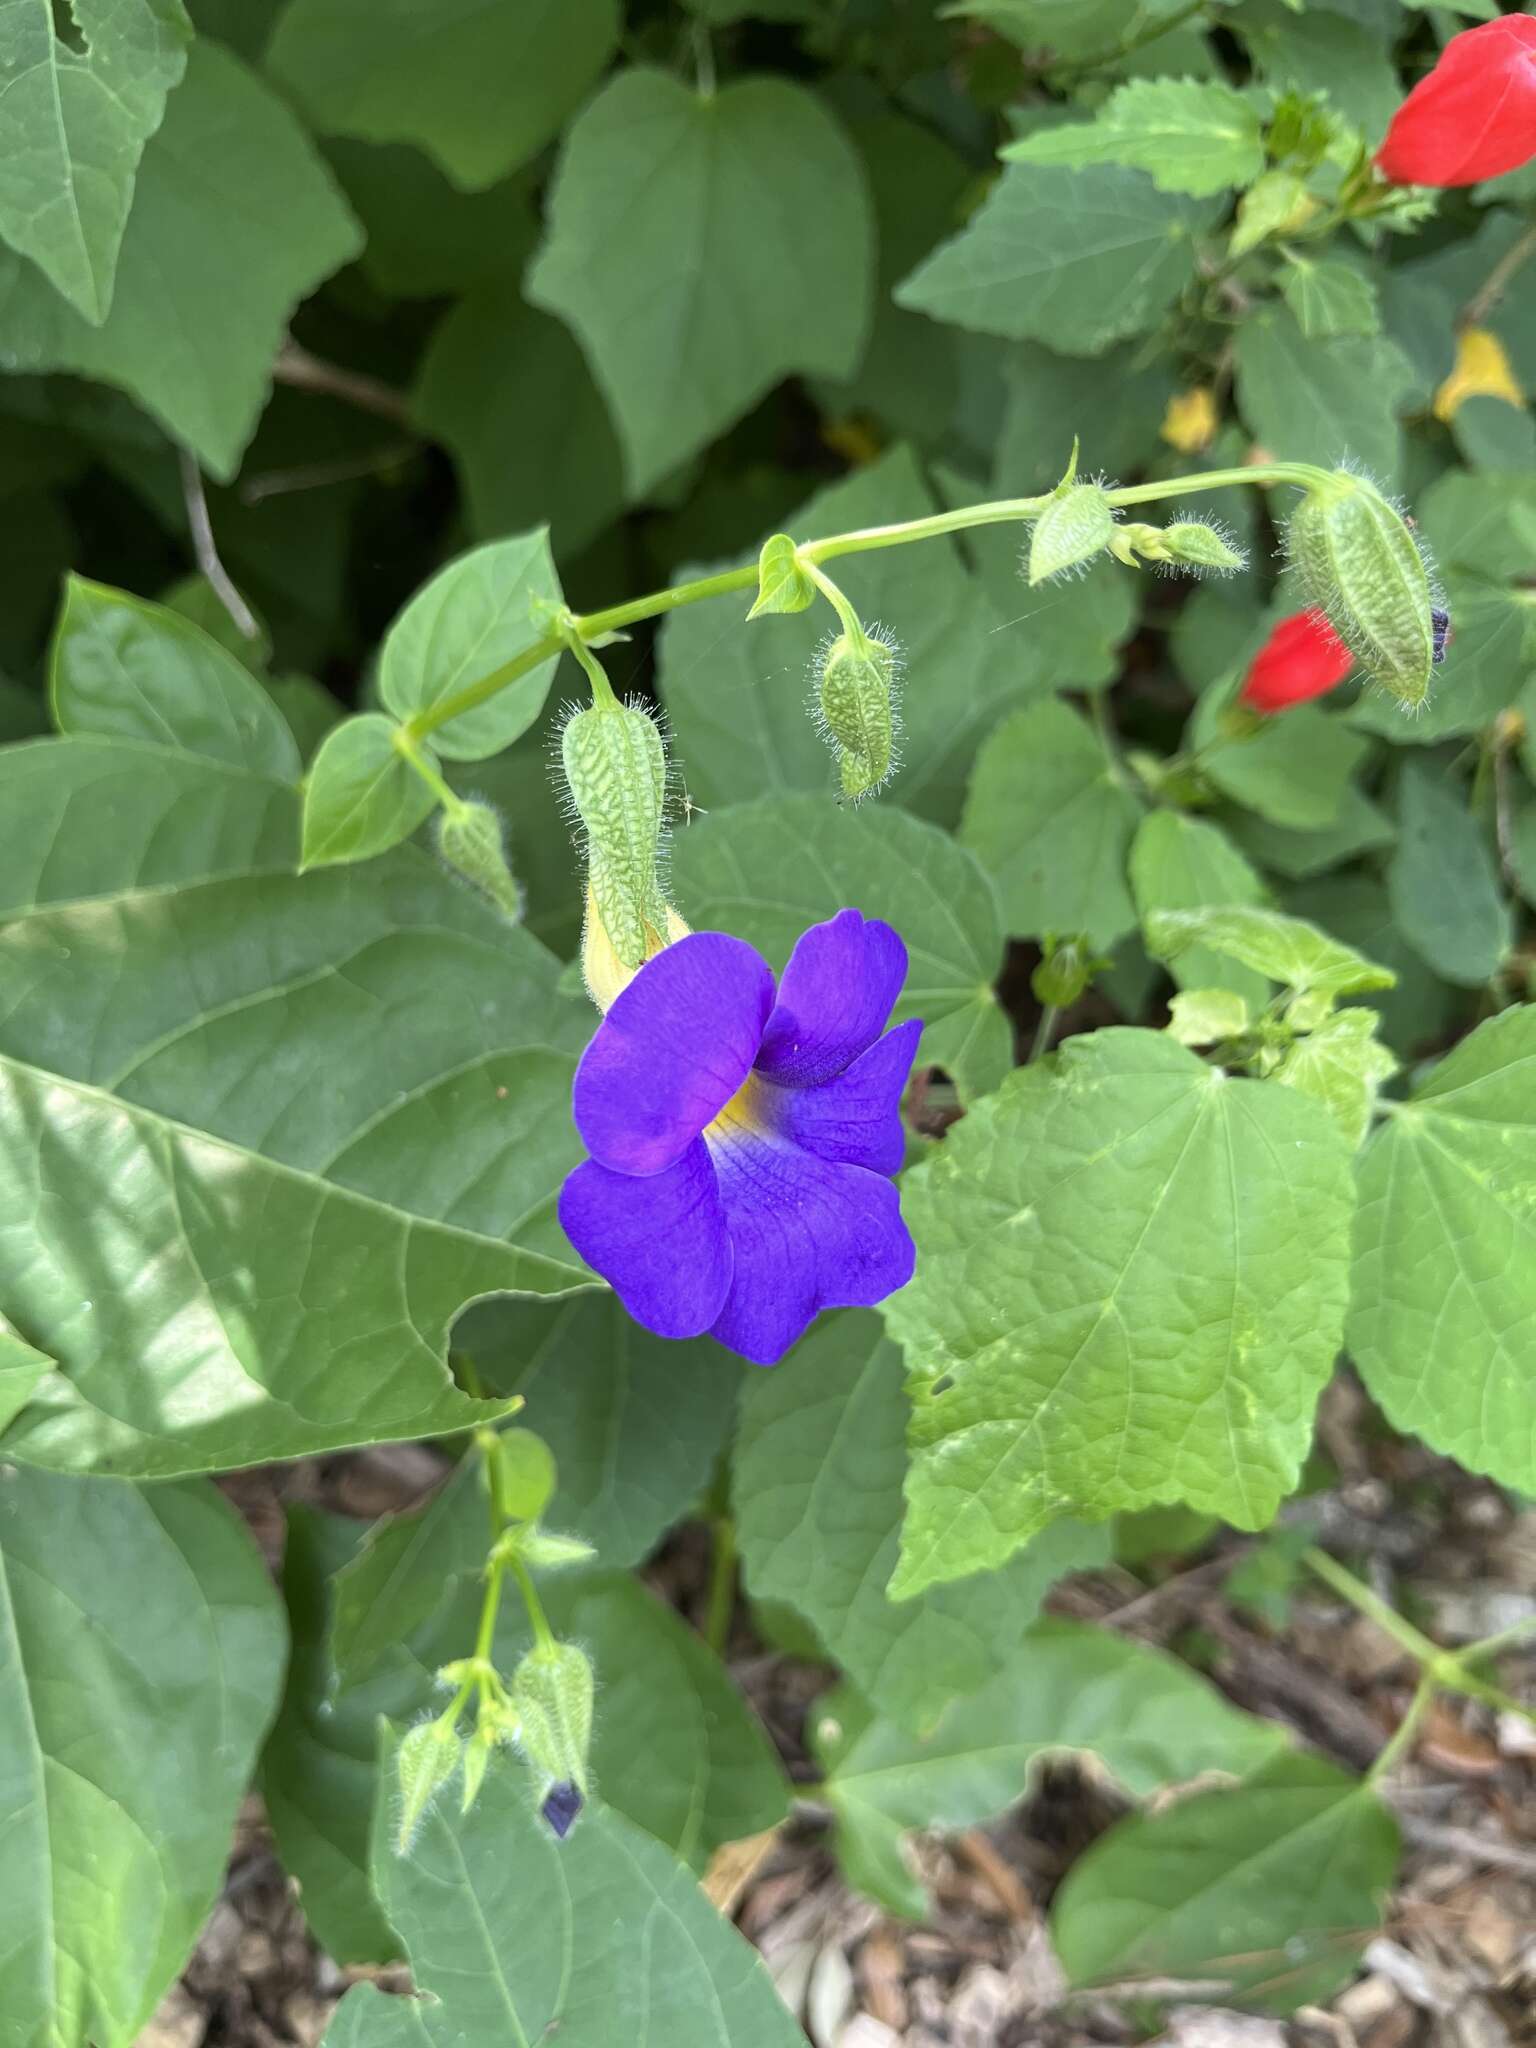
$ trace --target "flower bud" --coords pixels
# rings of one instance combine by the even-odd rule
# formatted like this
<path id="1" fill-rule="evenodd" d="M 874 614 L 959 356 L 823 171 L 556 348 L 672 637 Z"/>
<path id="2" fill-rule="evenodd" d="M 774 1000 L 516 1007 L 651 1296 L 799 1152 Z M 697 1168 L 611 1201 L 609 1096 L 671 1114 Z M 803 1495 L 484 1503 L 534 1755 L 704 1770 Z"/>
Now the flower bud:
<path id="1" fill-rule="evenodd" d="M 583 1539 L 555 1532 L 533 1531 L 523 1535 L 518 1545 L 519 1555 L 532 1570 L 545 1571 L 589 1563 L 597 1554 L 593 1546 Z"/>
<path id="2" fill-rule="evenodd" d="M 1368 674 L 1410 710 L 1426 701 L 1434 663 L 1435 641 L 1430 584 L 1419 549 L 1403 517 L 1368 480 L 1340 469 L 1308 491 L 1290 520 L 1286 547 L 1309 598 L 1322 612 Z"/>
<path id="3" fill-rule="evenodd" d="M 584 1792 L 587 1784 L 587 1762 L 590 1745 L 594 1686 L 592 1667 L 586 1655 L 572 1643 L 543 1642 L 525 1655 L 513 1676 L 509 1700 L 520 1721 L 519 1739 L 528 1758 L 547 1781 L 572 1784 Z"/>
<path id="4" fill-rule="evenodd" d="M 1163 530 L 1163 542 L 1172 563 L 1198 571 L 1205 570 L 1224 575 L 1241 570 L 1246 564 L 1246 555 L 1221 528 L 1210 522 L 1194 520 L 1174 521 Z"/>
<path id="5" fill-rule="evenodd" d="M 482 1785 L 494 1744 L 494 1738 L 488 1730 L 478 1728 L 464 1746 L 461 1812 L 467 1814 L 474 1804 Z"/>
<path id="6" fill-rule="evenodd" d="M 586 836 L 589 889 L 609 945 L 623 967 L 635 971 L 655 948 L 649 941 L 665 932 L 667 907 L 657 878 L 663 838 L 667 766 L 663 742 L 655 722 L 639 705 L 609 702 L 578 711 L 567 720 L 561 739 L 562 763 L 571 798 Z"/>
<path id="7" fill-rule="evenodd" d="M 841 632 L 824 651 L 819 671 L 818 702 L 821 726 L 837 757 L 844 796 L 855 802 L 879 788 L 893 771 L 896 721 L 893 696 L 897 667 L 895 648 L 877 633 L 861 630 Z"/>
<path id="8" fill-rule="evenodd" d="M 1032 586 L 1085 565 L 1109 546 L 1115 530 L 1115 513 L 1103 489 L 1097 484 L 1067 484 L 1060 486 L 1035 521 L 1028 554 L 1028 582 Z"/>
<path id="9" fill-rule="evenodd" d="M 1083 935 L 1060 941 L 1048 935 L 1044 943 L 1044 956 L 1031 975 L 1031 990 L 1039 1002 L 1057 1009 L 1065 1008 L 1076 1001 L 1086 990 L 1096 974 L 1111 963 L 1096 954 Z"/>
<path id="10" fill-rule="evenodd" d="M 461 1742 L 455 1730 L 438 1719 L 413 1726 L 403 1737 L 396 1755 L 396 1776 L 401 1801 L 395 1841 L 396 1853 L 404 1855 L 429 1804 L 460 1764 Z"/>
<path id="11" fill-rule="evenodd" d="M 500 1503 L 506 1512 L 522 1521 L 533 1521 L 542 1513 L 556 1487 L 555 1459 L 543 1439 L 523 1427 L 504 1431 L 496 1437 L 494 1455 L 497 1461 Z"/>
<path id="12" fill-rule="evenodd" d="M 514 923 L 522 920 L 522 894 L 505 858 L 503 829 L 492 806 L 473 798 L 452 811 L 439 811 L 435 833 L 437 849 L 443 860 L 486 896 Z"/>

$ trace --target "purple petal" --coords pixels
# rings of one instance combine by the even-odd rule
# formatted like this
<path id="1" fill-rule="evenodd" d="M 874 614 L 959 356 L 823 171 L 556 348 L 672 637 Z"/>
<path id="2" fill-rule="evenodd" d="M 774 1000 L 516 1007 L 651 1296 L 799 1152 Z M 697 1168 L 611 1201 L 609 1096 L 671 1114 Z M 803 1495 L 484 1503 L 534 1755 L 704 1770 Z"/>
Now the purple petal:
<path id="1" fill-rule="evenodd" d="M 683 938 L 650 960 L 615 1000 L 582 1057 L 573 1087 L 573 1117 L 589 1151 L 600 1164 L 629 1175 L 653 1175 L 672 1165 L 741 1086 L 753 1064 L 774 999 L 773 975 L 758 954 L 741 940 L 722 933 L 696 932 Z"/>
<path id="2" fill-rule="evenodd" d="M 727 1295 L 733 1271 L 733 1256 L 711 1156 L 703 1142 L 695 1140 L 675 1163 L 658 1173 L 640 1177 L 620 1174 L 589 1160 L 568 1175 L 559 1198 L 559 1219 L 574 1248 L 614 1289 L 632 1317 L 658 1335 L 672 1339 L 697 1336 L 712 1326 Z"/>
<path id="3" fill-rule="evenodd" d="M 920 1020 L 910 1020 L 879 1040 L 836 1079 L 821 1087 L 780 1091 L 778 1095 L 778 1127 L 798 1145 L 822 1159 L 860 1167 L 888 1176 L 900 1170 L 905 1154 L 905 1134 L 900 1115 L 900 1101 L 923 1028 Z"/>
<path id="4" fill-rule="evenodd" d="M 768 1021 L 756 1063 L 761 1074 L 790 1088 L 817 1086 L 838 1076 L 880 1036 L 906 975 L 908 957 L 904 943 L 892 927 L 879 920 L 866 920 L 858 910 L 843 909 L 832 920 L 808 928 L 797 942 L 781 979 L 778 1002 Z"/>
<path id="5" fill-rule="evenodd" d="M 737 1126 L 730 1136 L 710 1139 L 735 1257 L 734 1276 L 722 1310 L 710 1332 L 721 1342 L 757 1363 L 774 1364 L 825 1307 L 874 1305 L 910 1279 L 914 1254 L 893 1183 L 868 1170 L 821 1159 L 770 1133 Z"/>
<path id="6" fill-rule="evenodd" d="M 581 1791 L 570 1781 L 560 1781 L 551 1786 L 540 1807 L 541 1816 L 559 1839 L 565 1839 L 581 1810 L 584 1803 Z"/>

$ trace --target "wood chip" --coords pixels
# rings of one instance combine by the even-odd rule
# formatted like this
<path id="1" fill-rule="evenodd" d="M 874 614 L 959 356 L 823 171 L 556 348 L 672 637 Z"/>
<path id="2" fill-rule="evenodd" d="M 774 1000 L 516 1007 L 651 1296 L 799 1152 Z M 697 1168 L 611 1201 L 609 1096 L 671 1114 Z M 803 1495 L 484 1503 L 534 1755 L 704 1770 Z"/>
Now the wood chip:
<path id="1" fill-rule="evenodd" d="M 1016 1870 L 1009 1864 L 986 1834 L 978 1828 L 971 1828 L 958 1837 L 957 1846 L 984 1879 L 994 1899 L 1006 1917 L 1018 1923 L 1028 1923 L 1037 1916 L 1034 1900 Z"/>
<path id="2" fill-rule="evenodd" d="M 723 1916 L 732 1917 L 747 1885 L 778 1843 L 779 1831 L 777 1826 L 759 1834 L 720 1845 L 711 1858 L 700 1887 Z"/>

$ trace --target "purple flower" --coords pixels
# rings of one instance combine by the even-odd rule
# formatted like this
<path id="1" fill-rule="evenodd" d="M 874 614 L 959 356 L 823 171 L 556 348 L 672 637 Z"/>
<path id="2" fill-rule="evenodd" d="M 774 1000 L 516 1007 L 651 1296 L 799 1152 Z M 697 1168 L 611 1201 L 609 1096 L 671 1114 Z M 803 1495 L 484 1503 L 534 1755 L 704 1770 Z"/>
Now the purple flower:
<path id="1" fill-rule="evenodd" d="M 916 1019 L 880 1035 L 906 975 L 907 949 L 892 927 L 847 908 L 799 938 L 776 994 L 772 972 L 751 946 L 725 933 L 693 932 L 654 956 L 616 998 L 584 1055 L 575 1078 L 572 1112 L 592 1158 L 571 1172 L 560 1194 L 560 1221 L 579 1254 L 611 1284 L 634 1319 L 665 1338 L 707 1333 L 757 1363 L 774 1364 L 824 1308 L 876 1304 L 911 1277 L 914 1253 L 891 1181 L 905 1150 L 898 1105 L 922 1027 Z"/>

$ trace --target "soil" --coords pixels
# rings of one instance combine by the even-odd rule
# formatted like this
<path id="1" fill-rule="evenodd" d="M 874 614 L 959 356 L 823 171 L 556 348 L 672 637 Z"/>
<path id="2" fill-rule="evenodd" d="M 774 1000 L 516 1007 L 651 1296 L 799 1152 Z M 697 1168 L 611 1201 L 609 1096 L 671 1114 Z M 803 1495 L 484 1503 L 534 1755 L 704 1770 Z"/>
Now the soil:
<path id="1" fill-rule="evenodd" d="M 1407 1852 L 1383 1930 L 1360 1934 L 1357 1973 L 1326 2009 L 1306 2008 L 1284 2024 L 1197 2003 L 1177 1984 L 1069 1994 L 1051 1947 L 1045 1913 L 1071 1861 L 1125 1808 L 1118 1792 L 1088 1767 L 1052 1766 L 1017 1807 L 991 1825 L 919 1844 L 934 1910 L 921 1928 L 895 1921 L 849 1891 L 832 1863 L 822 1817 L 809 1805 L 774 1834 L 721 1852 L 705 1885 L 753 1943 L 816 2048 L 1074 2048 L 1153 2041 L 1171 2048 L 1536 2048 L 1536 1726 L 1470 1702 L 1438 1705 L 1392 1785 Z M 1062 1582 L 1050 1605 L 1191 1656 L 1238 1705 L 1290 1726 L 1306 1745 L 1356 1771 L 1369 1763 L 1406 1708 L 1413 1676 L 1397 1646 L 1319 1583 L 1297 1584 L 1265 1618 L 1233 1601 L 1224 1584 L 1248 1541 L 1223 1533 L 1199 1550 L 1132 1573 L 1117 1567 Z M 1316 1519 L 1323 1540 L 1438 1641 L 1454 1647 L 1536 1614 L 1536 1510 L 1389 1433 L 1347 1378 L 1329 1391 L 1319 1428 L 1337 1483 L 1288 1511 Z M 347 1985 L 364 1973 L 403 1990 L 406 1973 L 341 1970 L 313 1944 L 253 1797 L 241 1817 L 225 1888 L 182 1978 L 163 2002 L 137 2048 L 314 2048 Z M 238 1475 L 224 1483 L 275 1562 L 286 1503 L 298 1498 L 367 1518 L 413 1503 L 441 1471 L 433 1451 L 411 1446 Z M 798 1779 L 809 1779 L 804 1721 L 828 1673 L 763 1647 L 745 1606 L 737 1613 L 729 1661 Z M 707 1551 L 702 1530 L 684 1528 L 654 1560 L 647 1576 L 692 1620 L 702 1612 Z M 1500 1661 L 1505 1689 L 1536 1707 L 1536 1637 Z"/>

